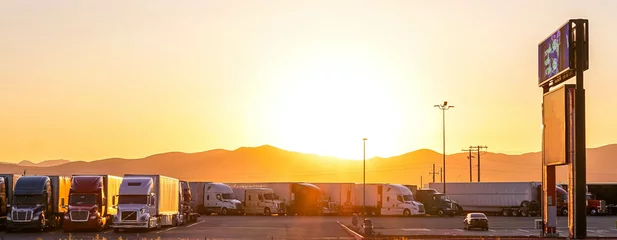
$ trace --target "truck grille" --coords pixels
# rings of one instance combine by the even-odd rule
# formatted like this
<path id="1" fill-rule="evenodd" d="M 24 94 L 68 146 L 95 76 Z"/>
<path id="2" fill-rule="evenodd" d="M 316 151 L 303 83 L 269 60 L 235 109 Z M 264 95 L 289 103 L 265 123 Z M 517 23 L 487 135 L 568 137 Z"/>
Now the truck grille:
<path id="1" fill-rule="evenodd" d="M 241 212 L 243 209 L 242 203 L 236 203 L 235 205 L 238 212 Z"/>
<path id="2" fill-rule="evenodd" d="M 425 212 L 425 208 L 424 205 L 420 205 L 419 207 L 419 211 L 420 213 L 424 213 Z"/>
<path id="3" fill-rule="evenodd" d="M 136 221 L 137 219 L 137 212 L 135 211 L 125 211 L 121 212 L 121 220 L 124 221 L 128 220 L 131 221 Z"/>
<path id="4" fill-rule="evenodd" d="M 81 210 L 75 210 L 70 212 L 70 217 L 72 221 L 87 221 L 89 216 L 89 211 Z"/>
<path id="5" fill-rule="evenodd" d="M 14 222 L 30 222 L 32 219 L 33 211 L 29 210 L 14 210 L 11 215 L 12 217 Z"/>

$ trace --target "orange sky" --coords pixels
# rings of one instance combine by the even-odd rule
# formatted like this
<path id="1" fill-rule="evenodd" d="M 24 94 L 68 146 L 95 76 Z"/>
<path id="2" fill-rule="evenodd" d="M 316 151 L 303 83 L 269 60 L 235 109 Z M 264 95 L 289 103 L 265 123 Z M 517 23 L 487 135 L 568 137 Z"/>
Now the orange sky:
<path id="1" fill-rule="evenodd" d="M 165 151 L 193 152 L 216 148 L 234 149 L 240 146 L 272 145 L 290 150 L 358 159 L 362 158 L 362 138 L 367 136 L 367 156 L 391 156 L 421 148 L 428 148 L 441 152 L 441 112 L 432 106 L 446 100 L 455 107 L 446 113 L 447 153 L 454 153 L 470 145 L 489 145 L 489 151 L 516 153 L 540 150 L 541 90 L 537 85 L 537 44 L 570 18 L 587 18 L 590 22 L 591 53 L 590 68 L 586 73 L 587 115 L 587 144 L 591 147 L 617 142 L 616 110 L 617 99 L 612 91 L 617 88 L 614 57 L 617 53 L 614 10 L 617 2 L 611 1 L 502 1 L 187 1 L 182 4 L 159 1 L 9 1 L 0 4 L 0 117 L 0 161 L 60 159 L 91 160 L 112 157 L 136 158 Z"/>

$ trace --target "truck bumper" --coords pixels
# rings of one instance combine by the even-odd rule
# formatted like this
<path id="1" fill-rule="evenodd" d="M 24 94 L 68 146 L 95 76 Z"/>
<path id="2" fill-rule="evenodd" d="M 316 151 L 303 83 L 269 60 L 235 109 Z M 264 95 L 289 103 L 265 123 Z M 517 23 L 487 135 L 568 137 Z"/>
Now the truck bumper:
<path id="1" fill-rule="evenodd" d="M 102 230 L 103 226 L 103 221 L 102 217 L 97 219 L 89 219 L 88 221 L 78 222 L 64 219 L 63 226 L 64 231 L 68 231 L 89 230 Z"/>
<path id="2" fill-rule="evenodd" d="M 37 221 L 24 222 L 20 222 L 6 221 L 6 225 L 5 225 L 7 229 L 15 230 L 32 229 L 41 229 L 40 221 L 36 220 Z"/>
<path id="3" fill-rule="evenodd" d="M 144 223 L 138 222 L 140 223 L 129 223 L 113 224 L 111 227 L 115 229 L 148 229 L 148 222 L 142 222 Z"/>

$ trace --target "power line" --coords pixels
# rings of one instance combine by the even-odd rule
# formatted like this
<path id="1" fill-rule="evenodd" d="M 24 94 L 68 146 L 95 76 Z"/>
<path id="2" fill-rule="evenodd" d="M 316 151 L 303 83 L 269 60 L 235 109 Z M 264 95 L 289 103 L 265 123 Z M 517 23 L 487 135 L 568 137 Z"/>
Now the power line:
<path id="1" fill-rule="evenodd" d="M 435 170 L 435 165 L 433 162 L 432 169 L 433 169 L 432 172 L 430 172 L 428 173 L 432 175 L 432 179 L 434 183 L 435 181 L 435 176 L 436 174 L 440 174 L 441 173 L 437 173 Z"/>
<path id="2" fill-rule="evenodd" d="M 478 145 L 476 146 L 470 146 L 469 149 L 473 149 L 477 150 L 478 169 L 478 176 L 477 181 L 480 182 L 480 158 L 481 154 L 480 153 L 481 149 L 485 149 L 489 148 L 486 146 L 482 146 Z"/>

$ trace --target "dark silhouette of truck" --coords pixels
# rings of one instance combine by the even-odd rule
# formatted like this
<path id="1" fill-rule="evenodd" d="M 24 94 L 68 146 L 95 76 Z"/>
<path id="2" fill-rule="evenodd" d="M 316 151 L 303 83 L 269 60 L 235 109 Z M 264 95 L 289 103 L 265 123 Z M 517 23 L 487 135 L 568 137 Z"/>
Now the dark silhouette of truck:
<path id="1" fill-rule="evenodd" d="M 418 189 L 414 194 L 417 200 L 423 204 L 424 204 L 426 214 L 442 216 L 447 215 L 451 216 L 463 214 L 463 208 L 455 201 L 451 200 L 444 194 L 432 188 Z"/>
<path id="2" fill-rule="evenodd" d="M 119 194 L 120 185 L 122 181 L 122 177 L 107 175 L 96 175 L 92 176 L 73 176 L 69 195 L 68 208 L 68 212 L 64 217 L 63 228 L 65 231 L 84 230 L 101 230 L 110 226 L 112 221 L 112 217 L 117 213 L 117 209 L 113 208 L 113 197 Z"/>
<path id="3" fill-rule="evenodd" d="M 181 180 L 180 182 L 182 193 L 180 204 L 180 209 L 181 213 L 180 214 L 184 215 L 184 219 L 186 223 L 191 223 L 196 222 L 200 214 L 196 212 L 196 207 L 192 197 L 192 190 L 188 182 L 187 181 L 183 181 Z"/>
<path id="4" fill-rule="evenodd" d="M 10 206 L 11 210 L 7 218 L 7 231 L 9 232 L 24 229 L 34 229 L 42 231 L 48 228 L 56 228 L 61 227 L 63 218 L 66 211 L 63 207 L 69 196 L 71 181 L 70 177 L 58 176 L 22 176 L 16 182 L 14 190 L 13 202 Z"/>

